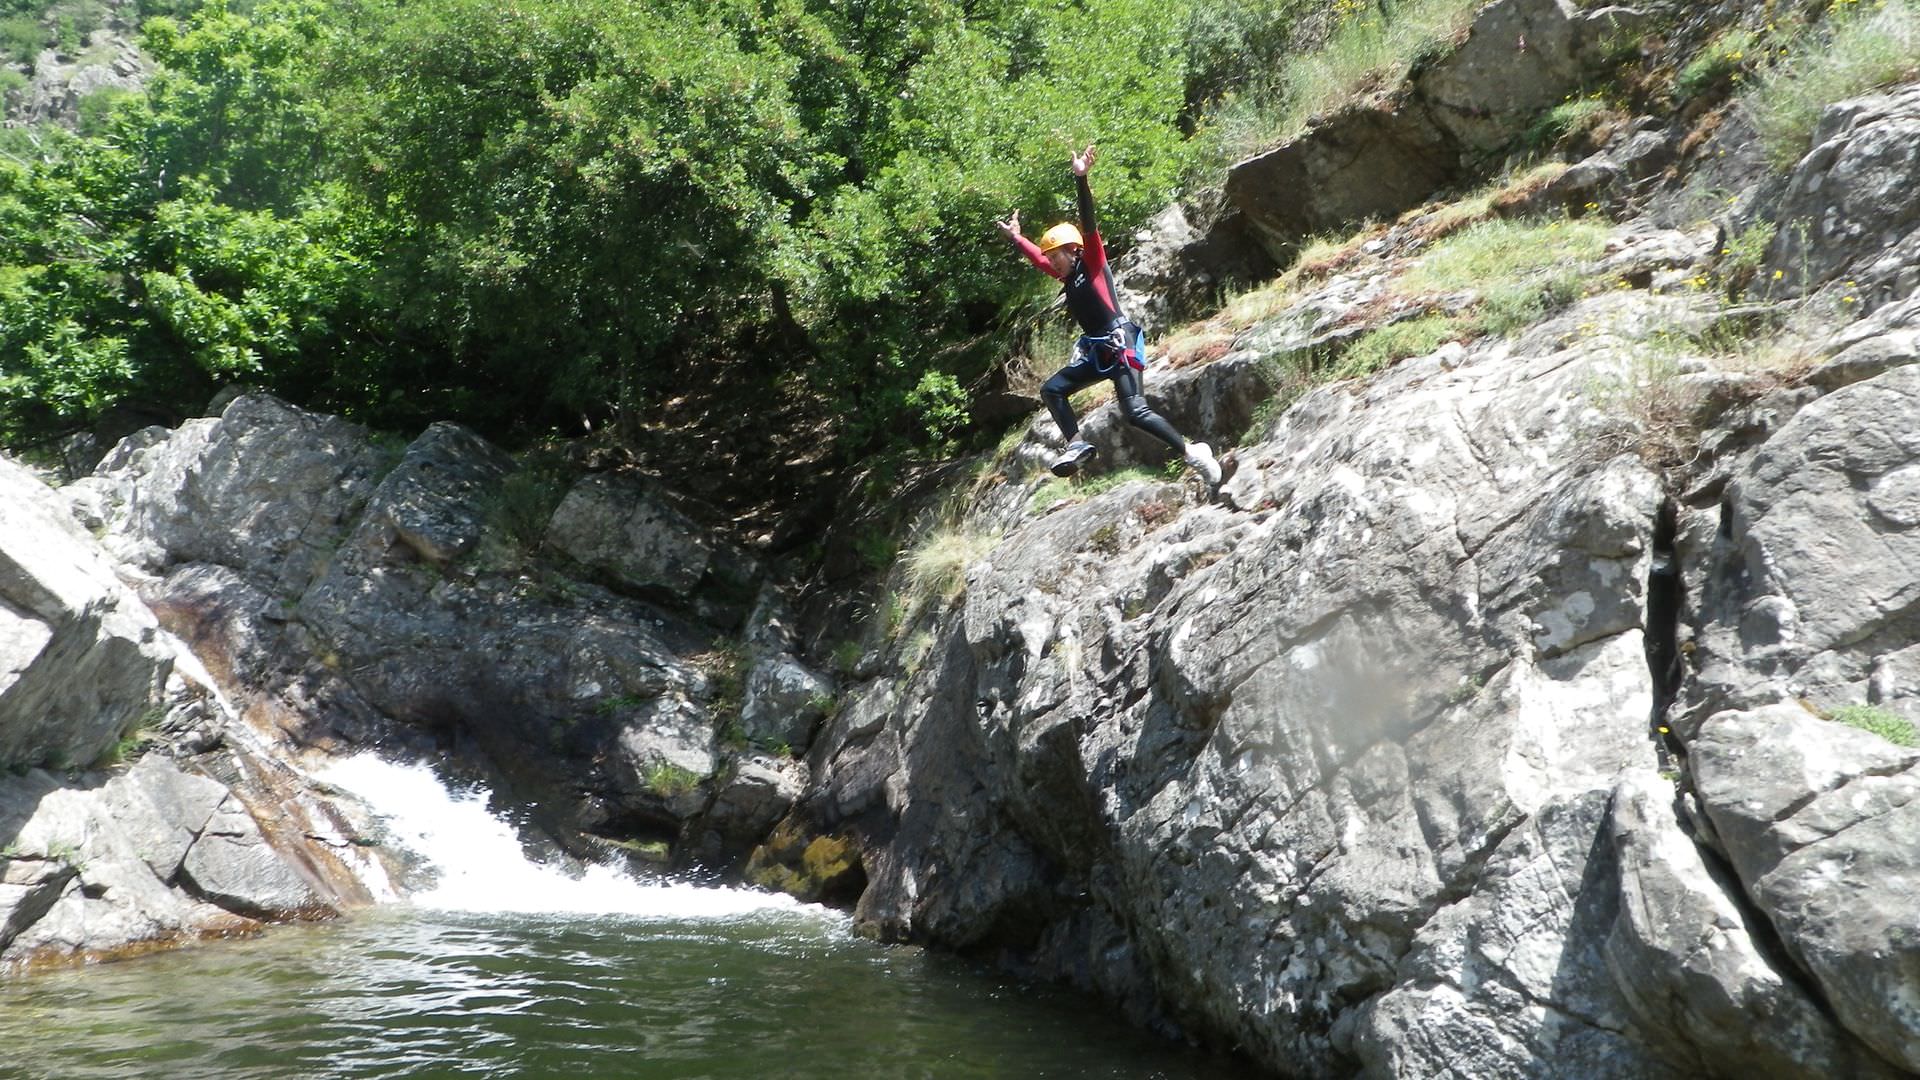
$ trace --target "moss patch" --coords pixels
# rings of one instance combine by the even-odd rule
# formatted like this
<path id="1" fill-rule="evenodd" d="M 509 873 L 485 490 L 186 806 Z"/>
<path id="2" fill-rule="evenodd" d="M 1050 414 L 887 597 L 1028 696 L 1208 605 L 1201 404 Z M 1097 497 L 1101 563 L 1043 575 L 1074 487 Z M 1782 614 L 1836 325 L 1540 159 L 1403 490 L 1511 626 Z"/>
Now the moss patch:
<path id="1" fill-rule="evenodd" d="M 866 879 L 859 849 L 853 839 L 844 835 L 815 834 L 797 819 L 790 817 L 778 824 L 765 843 L 753 851 L 744 874 L 750 883 L 787 893 L 805 902 L 851 903 L 865 889 Z"/>

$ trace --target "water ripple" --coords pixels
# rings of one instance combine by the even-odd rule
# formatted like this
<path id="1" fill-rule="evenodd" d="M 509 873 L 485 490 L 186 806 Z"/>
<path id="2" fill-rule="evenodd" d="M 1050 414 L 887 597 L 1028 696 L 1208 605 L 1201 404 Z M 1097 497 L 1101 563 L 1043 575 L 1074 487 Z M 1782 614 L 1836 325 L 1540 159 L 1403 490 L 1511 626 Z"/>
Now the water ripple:
<path id="1" fill-rule="evenodd" d="M 253 942 L 219 942 L 161 957 L 0 983 L 0 1042 L 9 1048 L 0 1076 L 86 1080 L 152 1075 L 189 1080 L 246 1080 L 452 1077 L 676 1080 L 781 1077 L 1098 1077 L 1184 1080 L 1244 1074 L 1236 1067 L 1179 1051 L 1057 995 L 1024 989 L 936 955 L 861 942 L 816 921 L 663 924 L 653 920 L 493 917 L 397 909 L 324 926 L 284 928 Z"/>

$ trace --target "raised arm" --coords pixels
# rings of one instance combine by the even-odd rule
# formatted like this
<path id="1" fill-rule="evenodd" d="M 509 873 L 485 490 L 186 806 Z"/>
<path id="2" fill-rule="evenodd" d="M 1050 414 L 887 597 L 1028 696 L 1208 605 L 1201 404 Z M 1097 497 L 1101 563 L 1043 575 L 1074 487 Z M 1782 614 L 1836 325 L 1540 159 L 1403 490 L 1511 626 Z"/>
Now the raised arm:
<path id="1" fill-rule="evenodd" d="M 1087 176 L 1096 156 L 1096 146 L 1090 143 L 1084 151 L 1072 157 L 1071 167 L 1075 180 L 1080 223 L 1082 234 L 1089 237 L 1098 232 L 1094 209 L 1094 202 Z"/>
<path id="2" fill-rule="evenodd" d="M 1096 145 L 1088 144 L 1084 151 L 1072 157 L 1071 166 L 1075 181 L 1080 225 L 1083 236 L 1083 263 L 1091 272 L 1100 273 L 1107 263 L 1103 240 L 1098 231 L 1093 198 L 1088 177 L 1088 173 L 1096 157 Z"/>
<path id="3" fill-rule="evenodd" d="M 1009 217 L 995 222 L 997 227 L 1036 268 L 1053 277 L 1059 276 L 1037 245 L 1023 235 L 1020 228 L 1018 209 L 1010 213 Z"/>

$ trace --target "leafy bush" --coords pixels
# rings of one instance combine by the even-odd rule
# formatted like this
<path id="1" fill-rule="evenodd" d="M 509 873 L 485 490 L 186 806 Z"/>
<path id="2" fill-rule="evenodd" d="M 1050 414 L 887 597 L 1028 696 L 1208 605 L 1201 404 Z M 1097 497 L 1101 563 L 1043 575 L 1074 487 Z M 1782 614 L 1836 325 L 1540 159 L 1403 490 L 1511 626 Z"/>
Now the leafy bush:
<path id="1" fill-rule="evenodd" d="M 81 98 L 78 103 L 76 128 L 80 134 L 88 136 L 101 136 L 107 134 L 110 113 L 118 102 L 135 96 L 134 92 L 116 87 L 107 86 L 96 90 Z"/>
<path id="2" fill-rule="evenodd" d="M 828 2 L 533 0 L 504 9 L 485 0 L 279 0 L 257 8 L 147 0 L 146 47 L 164 67 L 140 100 L 89 106 L 89 137 L 0 176 L 0 304 L 9 314 L 0 328 L 0 439 L 18 444 L 90 423 L 120 400 L 184 414 L 222 380 L 241 377 L 301 402 L 397 426 L 455 417 L 498 436 L 638 416 L 691 387 L 737 400 L 746 392 L 810 401 L 844 446 L 950 440 L 967 420 L 964 390 L 995 356 L 982 342 L 1041 292 L 988 223 L 1017 205 L 1033 220 L 1071 214 L 1068 147 L 1097 137 L 1104 153 L 1096 179 L 1107 232 L 1118 237 L 1164 202 L 1181 170 L 1185 7 L 1138 0 L 1094 0 L 1064 8 L 843 5 Z M 68 0 L 77 28 L 93 0 Z"/>
<path id="3" fill-rule="evenodd" d="M 196 408 L 221 382 L 244 377 L 311 400 L 338 386 L 349 398 L 369 392 L 355 370 L 334 367 L 341 316 L 357 300 L 365 268 L 354 233 L 358 220 L 337 187 L 317 186 L 300 150 L 312 146 L 314 114 L 294 101 L 318 24 L 289 15 L 267 27 L 219 11 L 188 33 L 160 19 L 150 26 L 149 46 L 168 65 L 147 92 L 97 116 L 111 135 L 97 139 L 45 136 L 37 157 L 0 162 L 0 381 L 0 435 L 13 442 L 87 423 L 129 397 L 157 410 Z M 246 86 L 249 92 L 217 91 L 196 80 L 195 72 Z"/>
<path id="4" fill-rule="evenodd" d="M 950 451 L 955 437 L 968 421 L 966 392 L 953 376 L 944 372 L 929 371 L 923 373 L 913 389 L 906 394 L 905 403 L 920 419 L 926 439 L 933 446 Z"/>
<path id="5" fill-rule="evenodd" d="M 45 18 L 53 27 L 54 39 L 62 51 L 71 54 L 78 54 L 86 47 L 90 35 L 104 24 L 108 11 L 107 5 L 101 0 L 57 0 L 47 11 Z"/>
<path id="6" fill-rule="evenodd" d="M 1280 69 L 1298 43 L 1299 24 L 1314 6 L 1306 0 L 1195 0 L 1190 7 L 1184 34 L 1187 71 L 1186 94 L 1190 107 L 1216 101 L 1239 88 L 1259 85 L 1266 74 Z"/>
<path id="7" fill-rule="evenodd" d="M 23 64 L 31 64 L 37 56 L 53 39 L 53 32 L 36 14 L 0 14 L 0 62 Z"/>
<path id="8" fill-rule="evenodd" d="M 701 778 L 691 770 L 665 761 L 656 759 L 648 764 L 643 771 L 643 781 L 648 791 L 661 798 L 674 798 L 692 791 L 698 786 Z"/>

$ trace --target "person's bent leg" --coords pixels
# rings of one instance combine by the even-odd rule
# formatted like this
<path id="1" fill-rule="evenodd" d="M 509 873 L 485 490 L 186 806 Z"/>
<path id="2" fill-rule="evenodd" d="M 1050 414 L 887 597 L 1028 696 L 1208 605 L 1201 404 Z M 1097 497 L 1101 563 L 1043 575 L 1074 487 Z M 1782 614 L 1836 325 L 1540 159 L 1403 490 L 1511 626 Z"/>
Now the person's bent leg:
<path id="1" fill-rule="evenodd" d="M 1078 357 L 1075 361 L 1057 371 L 1042 387 L 1041 396 L 1054 420 L 1067 441 L 1066 449 L 1051 463 L 1050 470 L 1061 477 L 1070 476 L 1078 470 L 1080 463 L 1094 452 L 1094 447 L 1079 438 L 1078 424 L 1068 399 L 1073 393 L 1099 378 L 1093 370 L 1093 365 Z"/>
<path id="2" fill-rule="evenodd" d="M 1082 384 L 1072 377 L 1075 365 L 1070 365 L 1059 370 L 1044 383 L 1039 394 L 1065 439 L 1070 442 L 1078 437 L 1078 422 L 1068 399 L 1071 394 L 1080 389 Z"/>
<path id="3" fill-rule="evenodd" d="M 1163 441 L 1178 452 L 1184 452 L 1187 443 L 1171 424 L 1151 408 L 1144 397 L 1138 373 L 1123 363 L 1112 376 L 1120 410 L 1128 423 Z"/>
<path id="4" fill-rule="evenodd" d="M 1158 438 L 1170 446 L 1212 486 L 1218 486 L 1222 478 L 1222 469 L 1206 443 L 1185 440 L 1172 425 L 1149 406 L 1145 399 L 1137 372 L 1123 365 L 1122 370 L 1113 376 L 1122 414 L 1130 424 Z"/>

